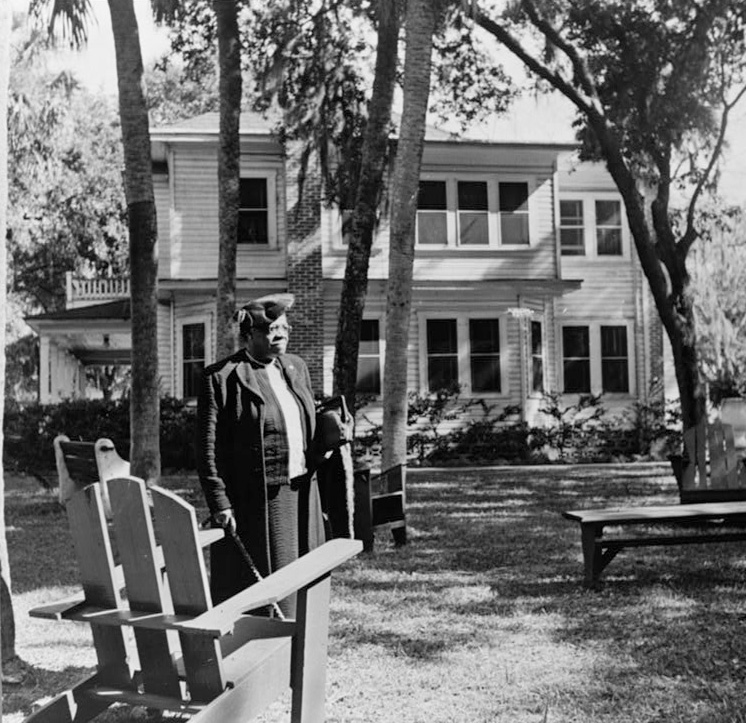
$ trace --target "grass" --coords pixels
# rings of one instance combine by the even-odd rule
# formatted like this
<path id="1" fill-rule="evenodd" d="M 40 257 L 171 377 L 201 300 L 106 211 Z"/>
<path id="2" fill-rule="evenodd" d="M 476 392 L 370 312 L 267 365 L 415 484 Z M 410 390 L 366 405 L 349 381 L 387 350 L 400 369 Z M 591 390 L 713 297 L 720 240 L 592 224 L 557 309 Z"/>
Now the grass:
<path id="1" fill-rule="evenodd" d="M 666 465 L 591 467 L 503 468 L 496 470 L 414 470 L 408 479 L 409 546 L 397 550 L 386 535 L 379 535 L 374 554 L 359 556 L 333 577 L 330 652 L 327 692 L 327 720 L 331 723 L 466 723 L 736 723 L 746 720 L 746 637 L 742 634 L 746 605 L 746 563 L 742 544 L 694 545 L 624 550 L 606 570 L 600 590 L 583 590 L 579 529 L 561 518 L 561 510 L 583 507 L 676 502 L 675 484 Z M 26 615 L 31 606 L 73 593 L 76 577 L 64 517 L 54 501 L 30 480 L 8 479 L 7 516 L 19 654 L 28 667 L 22 684 L 4 689 L 4 722 L 17 723 L 35 701 L 60 692 L 65 685 L 89 672 L 95 662 L 85 626 L 33 620 Z M 102 723 L 145 720 L 147 711 L 122 707 L 98 717 Z M 165 483 L 200 504 L 194 480 L 168 479 Z M 270 723 L 288 720 L 286 699 L 276 704 L 259 720 Z"/>

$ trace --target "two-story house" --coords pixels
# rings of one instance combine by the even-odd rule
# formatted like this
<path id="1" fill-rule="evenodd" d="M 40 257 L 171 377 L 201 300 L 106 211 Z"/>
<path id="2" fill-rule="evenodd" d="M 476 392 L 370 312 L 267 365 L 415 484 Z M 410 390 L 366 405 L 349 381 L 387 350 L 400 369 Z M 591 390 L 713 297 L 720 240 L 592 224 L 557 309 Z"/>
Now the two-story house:
<path id="1" fill-rule="evenodd" d="M 631 241 L 620 196 L 601 165 L 574 163 L 574 143 L 544 139 L 461 140 L 431 128 L 426 137 L 419 198 L 412 312 L 408 353 L 409 388 L 424 393 L 458 381 L 464 397 L 478 397 L 498 405 L 520 405 L 528 421 L 535 421 L 543 392 L 561 391 L 569 401 L 583 393 L 603 393 L 608 408 L 623 408 L 662 391 L 663 364 L 661 327 Z M 279 291 L 293 292 L 291 349 L 306 358 L 318 392 L 331 393 L 333 353 L 346 253 L 340 209 L 324 207 L 318 179 L 309 173 L 299 195 L 297 158 L 274 139 L 269 124 L 252 113 L 241 118 L 241 201 L 237 265 L 237 295 L 239 300 Z M 195 397 L 201 368 L 215 360 L 214 317 L 218 246 L 217 162 L 218 152 L 218 115 L 207 114 L 175 126 L 152 131 L 151 139 L 159 237 L 159 360 L 162 393 L 184 398 Z M 40 400 L 46 402 L 83 394 L 83 367 L 88 364 L 127 363 L 130 351 L 126 282 L 68 280 L 68 310 L 28 319 L 41 338 Z M 360 351 L 359 388 L 378 396 L 382 386 L 388 244 L 388 225 L 383 223 L 374 241 Z"/>

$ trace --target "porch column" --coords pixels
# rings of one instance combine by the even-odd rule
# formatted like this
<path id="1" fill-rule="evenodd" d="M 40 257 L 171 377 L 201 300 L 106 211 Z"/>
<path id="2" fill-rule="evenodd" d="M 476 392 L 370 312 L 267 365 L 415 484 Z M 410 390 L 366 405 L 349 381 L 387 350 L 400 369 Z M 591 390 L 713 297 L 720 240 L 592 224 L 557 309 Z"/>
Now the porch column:
<path id="1" fill-rule="evenodd" d="M 40 336 L 40 357 L 39 380 L 39 403 L 46 404 L 50 403 L 51 399 L 50 352 L 50 339 L 42 334 Z"/>

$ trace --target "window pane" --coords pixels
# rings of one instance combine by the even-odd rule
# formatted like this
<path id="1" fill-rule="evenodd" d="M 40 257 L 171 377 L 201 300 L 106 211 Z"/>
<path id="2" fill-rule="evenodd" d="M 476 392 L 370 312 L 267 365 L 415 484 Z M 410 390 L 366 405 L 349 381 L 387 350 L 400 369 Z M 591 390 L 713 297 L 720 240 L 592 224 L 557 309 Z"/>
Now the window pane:
<path id="1" fill-rule="evenodd" d="M 541 322 L 535 321 L 531 321 L 531 346 L 532 354 L 543 354 L 542 327 Z"/>
<path id="2" fill-rule="evenodd" d="M 472 392 L 501 392 L 500 369 L 500 361 L 499 356 L 472 356 L 471 360 Z"/>
<path id="3" fill-rule="evenodd" d="M 610 392 L 627 393 L 629 389 L 629 377 L 627 331 L 626 326 L 601 326 L 602 381 L 603 392 Z"/>
<path id="4" fill-rule="evenodd" d="M 446 185 L 445 181 L 420 181 L 419 185 L 418 204 L 418 209 L 443 210 L 447 209 L 446 200 Z"/>
<path id="5" fill-rule="evenodd" d="M 429 355 L 436 354 L 457 354 L 457 327 L 455 319 L 432 319 L 427 321 L 427 350 Z"/>
<path id="6" fill-rule="evenodd" d="M 463 245 L 489 245 L 488 217 L 487 212 L 472 213 L 468 212 L 459 212 L 459 223 L 460 243 Z"/>
<path id="7" fill-rule="evenodd" d="M 488 205 L 487 182 L 458 182 L 458 206 L 459 210 L 473 210 L 488 211 Z"/>
<path id="8" fill-rule="evenodd" d="M 543 348 L 543 332 L 541 322 L 535 321 L 531 321 L 531 390 L 534 392 L 544 392 Z"/>
<path id="9" fill-rule="evenodd" d="M 187 324 L 183 326 L 183 360 L 196 360 L 194 359 L 204 360 L 205 355 L 204 351 L 205 347 L 205 325 L 200 323 L 198 324 Z"/>
<path id="10" fill-rule="evenodd" d="M 580 326 L 564 326 L 562 330 L 563 340 L 563 352 L 565 358 L 572 357 L 590 357 L 589 342 L 589 334 L 588 327 Z"/>
<path id="11" fill-rule="evenodd" d="M 596 201 L 595 205 L 596 209 L 596 222 L 597 226 L 621 226 L 621 204 L 617 201 Z"/>
<path id="12" fill-rule="evenodd" d="M 380 382 L 380 359 L 373 357 L 360 357 L 358 360 L 358 365 L 356 387 L 357 391 L 363 393 L 379 395 L 381 391 Z"/>
<path id="13" fill-rule="evenodd" d="M 524 182 L 505 182 L 499 184 L 499 210 L 506 212 L 528 212 L 528 184 Z"/>
<path id="14" fill-rule="evenodd" d="M 471 354 L 488 353 L 499 353 L 500 349 L 499 332 L 499 319 L 471 319 L 469 322 Z"/>
<path id="15" fill-rule="evenodd" d="M 611 356 L 622 357 L 627 357 L 627 330 L 625 326 L 601 326 L 601 352 L 603 357 L 609 357 Z"/>
<path id="16" fill-rule="evenodd" d="M 562 328 L 563 346 L 563 361 L 564 391 L 570 393 L 590 393 L 590 362 L 589 331 L 588 327 L 580 326 L 566 326 Z"/>
<path id="17" fill-rule="evenodd" d="M 596 221 L 597 253 L 601 255 L 622 255 L 622 247 L 621 205 L 619 201 L 595 201 Z"/>
<path id="18" fill-rule="evenodd" d="M 447 220 L 446 213 L 428 212 L 418 212 L 417 219 L 417 243 L 431 245 L 447 245 Z"/>
<path id="19" fill-rule="evenodd" d="M 360 341 L 359 354 L 371 355 L 380 353 L 380 341 L 379 322 L 375 319 L 365 319 L 361 321 L 360 334 Z"/>
<path id="20" fill-rule="evenodd" d="M 622 246 L 621 229 L 615 228 L 597 228 L 597 233 L 598 255 L 622 255 Z"/>
<path id="21" fill-rule="evenodd" d="M 628 364 L 627 359 L 602 359 L 602 383 L 603 391 L 609 393 L 627 393 L 629 390 L 629 383 Z"/>
<path id="22" fill-rule="evenodd" d="M 572 200 L 574 201 L 560 201 L 560 222 L 562 226 L 583 226 L 583 208 L 582 201 Z"/>
<path id="23" fill-rule="evenodd" d="M 203 361 L 187 362 L 183 366 L 184 390 L 184 397 L 196 397 L 199 392 L 199 387 L 204 365 Z"/>
<path id="24" fill-rule="evenodd" d="M 450 387 L 458 383 L 458 369 L 457 358 L 454 356 L 437 356 L 428 358 L 428 387 L 430 391 L 436 391 L 443 388 Z"/>
<path id="25" fill-rule="evenodd" d="M 239 213 L 238 243 L 259 244 L 268 244 L 268 216 L 266 211 L 247 211 L 241 210 Z"/>
<path id="26" fill-rule="evenodd" d="M 501 239 L 503 244 L 510 244 L 529 245 L 529 222 L 528 215 L 523 214 L 515 215 L 501 214 Z"/>
<path id="27" fill-rule="evenodd" d="M 564 391 L 570 393 L 590 393 L 590 360 L 564 360 Z"/>
<path id="28" fill-rule="evenodd" d="M 263 178 L 256 178 L 250 179 L 242 178 L 240 181 L 240 199 L 239 204 L 241 209 L 268 209 L 267 196 L 267 181 Z"/>
<path id="29" fill-rule="evenodd" d="M 560 237 L 561 251 L 562 255 L 585 255 L 584 233 L 582 228 L 560 228 Z"/>
<path id="30" fill-rule="evenodd" d="M 532 357 L 531 384 L 531 388 L 532 392 L 544 392 L 544 381 L 543 358 L 534 356 Z"/>

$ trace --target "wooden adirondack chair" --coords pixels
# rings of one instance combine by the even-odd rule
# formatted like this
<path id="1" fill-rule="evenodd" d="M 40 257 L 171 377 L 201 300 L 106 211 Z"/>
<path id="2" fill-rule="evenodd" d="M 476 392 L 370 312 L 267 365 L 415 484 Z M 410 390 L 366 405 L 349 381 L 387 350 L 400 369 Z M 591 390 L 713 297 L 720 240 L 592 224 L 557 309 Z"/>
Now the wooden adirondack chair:
<path id="1" fill-rule="evenodd" d="M 746 469 L 735 448 L 733 428 L 717 420 L 709 424 L 702 422 L 696 427 L 684 431 L 684 455 L 678 459 L 672 458 L 672 464 L 679 488 L 681 503 L 716 502 L 746 500 Z"/>
<path id="2" fill-rule="evenodd" d="M 223 537 L 223 530 L 199 531 L 194 508 L 170 491 L 152 486 L 152 516 L 144 482 L 131 476 L 109 481 L 114 546 L 110 540 L 99 484 L 93 484 L 72 497 L 66 505 L 84 592 L 77 598 L 31 610 L 34 617 L 82 621 L 90 623 L 99 666 L 92 676 L 58 696 L 26 720 L 30 723 L 62 723 L 88 721 L 117 701 L 190 715 L 192 723 L 227 723 L 250 720 L 287 689 L 292 687 L 292 723 L 321 723 L 324 719 L 328 611 L 331 571 L 360 551 L 362 543 L 341 538 L 327 543 L 217 606 L 212 605 L 202 547 Z M 297 592 L 297 619 L 283 620 L 248 614 Z M 113 546 L 122 565 L 115 565 Z"/>

